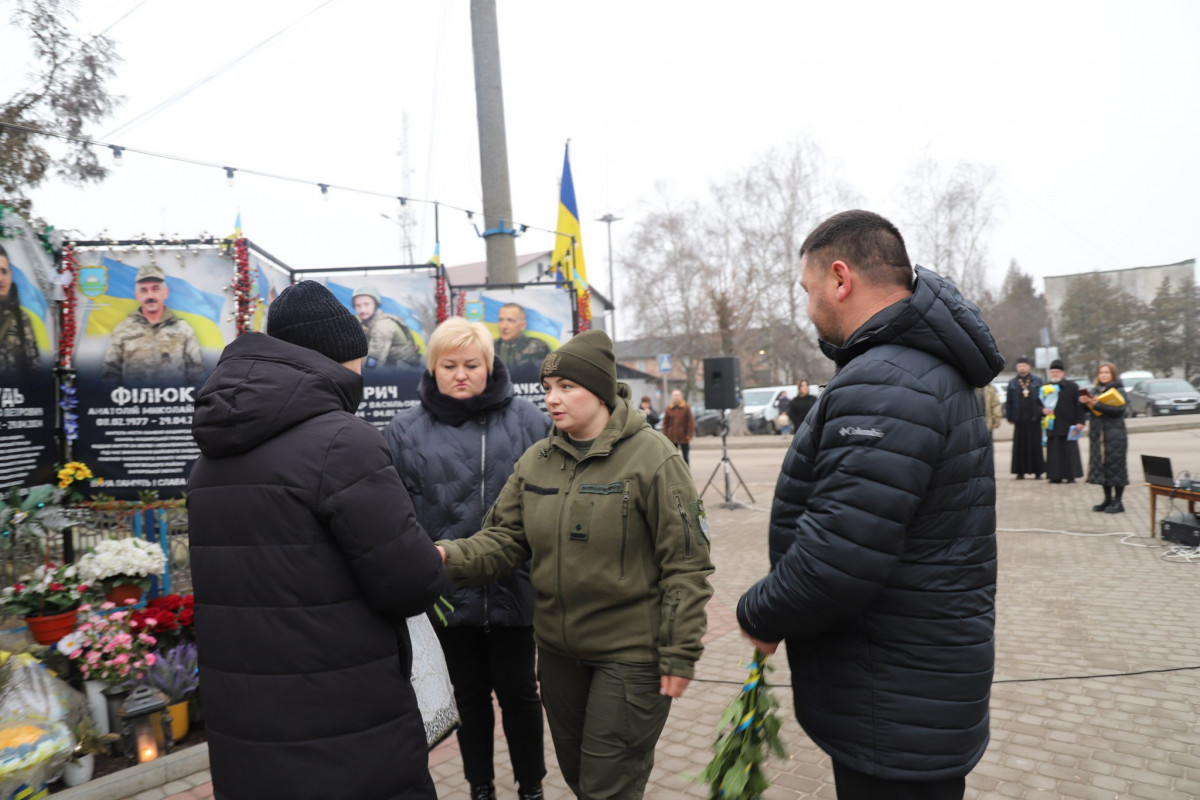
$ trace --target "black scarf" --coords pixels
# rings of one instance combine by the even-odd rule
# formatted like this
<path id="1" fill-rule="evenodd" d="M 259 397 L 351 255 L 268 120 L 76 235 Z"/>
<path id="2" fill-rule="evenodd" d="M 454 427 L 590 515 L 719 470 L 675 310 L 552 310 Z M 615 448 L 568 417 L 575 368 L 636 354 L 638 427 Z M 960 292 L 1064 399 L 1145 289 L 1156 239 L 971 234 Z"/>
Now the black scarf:
<path id="1" fill-rule="evenodd" d="M 511 383 L 508 372 L 503 362 L 496 356 L 485 388 L 479 395 L 463 400 L 446 396 L 438 389 L 436 379 L 430 371 L 424 370 L 418 389 L 418 396 L 423 407 L 439 422 L 458 427 L 468 420 L 485 416 L 508 405 L 513 397 L 510 393 Z"/>

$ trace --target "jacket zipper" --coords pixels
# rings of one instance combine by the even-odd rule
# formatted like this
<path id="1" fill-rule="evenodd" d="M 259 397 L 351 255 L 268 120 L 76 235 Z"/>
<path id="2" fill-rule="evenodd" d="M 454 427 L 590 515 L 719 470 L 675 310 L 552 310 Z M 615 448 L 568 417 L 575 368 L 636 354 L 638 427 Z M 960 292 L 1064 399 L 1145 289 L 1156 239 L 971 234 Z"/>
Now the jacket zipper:
<path id="1" fill-rule="evenodd" d="M 684 528 L 684 552 L 686 557 L 690 557 L 692 553 L 691 530 L 685 511 L 678 496 L 676 498 L 678 513 L 680 514 Z"/>
<path id="2" fill-rule="evenodd" d="M 562 537 L 565 529 L 564 518 L 567 511 L 574 478 L 579 465 L 576 461 L 572 466 L 567 478 L 567 483 L 562 497 L 558 534 L 560 541 L 556 551 L 557 557 L 556 561 L 558 592 L 558 603 L 560 611 L 560 630 L 564 649 L 574 655 L 568 641 L 566 622 L 566 610 L 563 589 L 563 579 L 562 554 L 564 549 Z M 563 468 L 565 468 L 565 455 L 564 457 Z"/>
<path id="3" fill-rule="evenodd" d="M 622 511 L 622 530 L 620 548 L 620 568 L 619 579 L 623 580 L 625 576 L 625 563 L 627 539 L 627 534 L 629 507 L 629 480 L 624 481 L 624 487 Z"/>
<path id="4" fill-rule="evenodd" d="M 485 416 L 480 420 L 483 427 L 481 438 L 481 469 L 480 490 L 481 512 L 480 524 L 487 512 L 486 499 L 486 447 L 487 429 Z M 483 590 L 483 597 L 484 631 L 489 633 L 490 627 L 489 585 L 484 585 Z"/>

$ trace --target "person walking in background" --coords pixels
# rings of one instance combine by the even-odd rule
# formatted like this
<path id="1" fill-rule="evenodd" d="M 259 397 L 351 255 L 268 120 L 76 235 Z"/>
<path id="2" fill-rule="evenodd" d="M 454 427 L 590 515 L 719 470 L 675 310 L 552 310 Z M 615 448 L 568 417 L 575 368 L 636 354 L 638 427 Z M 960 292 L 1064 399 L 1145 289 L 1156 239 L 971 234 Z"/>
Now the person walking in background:
<path id="1" fill-rule="evenodd" d="M 793 432 L 799 430 L 800 425 L 816 401 L 816 397 L 811 395 L 809 381 L 801 378 L 797 386 L 797 396 L 788 401 L 787 413 Z"/>
<path id="2" fill-rule="evenodd" d="M 642 396 L 640 404 L 640 408 L 646 416 L 648 424 L 653 428 L 657 427 L 658 423 L 660 419 L 660 415 L 654 410 L 650 396 Z"/>
<path id="3" fill-rule="evenodd" d="M 1032 474 L 1039 480 L 1045 468 L 1042 444 L 1042 410 L 1041 393 L 1042 381 L 1040 377 L 1032 373 L 1030 360 L 1022 355 L 1016 362 L 1017 376 L 1009 381 L 1004 408 L 1005 417 L 1014 427 L 1011 464 L 1011 473 L 1015 474 L 1018 480 L 1024 479 L 1025 474 Z"/>
<path id="4" fill-rule="evenodd" d="M 689 453 L 690 447 L 690 441 L 695 437 L 695 420 L 690 407 L 684 400 L 681 390 L 674 390 L 671 395 L 671 400 L 669 406 L 664 410 L 662 432 L 677 448 L 681 453 L 684 463 L 690 465 Z"/>
<path id="5" fill-rule="evenodd" d="M 1124 489 L 1129 482 L 1127 464 L 1127 433 L 1124 418 L 1128 408 L 1127 403 L 1100 402 L 1100 398 L 1107 392 L 1113 391 L 1126 401 L 1125 390 L 1116 367 L 1109 361 L 1098 366 L 1095 384 L 1088 393 L 1081 395 L 1081 402 L 1092 412 L 1083 414 L 1089 425 L 1089 454 L 1088 483 L 1101 485 L 1104 493 L 1104 501 L 1092 507 L 1095 512 L 1120 513 L 1125 511 L 1122 500 Z"/>
<path id="6" fill-rule="evenodd" d="M 976 395 L 983 409 L 985 421 L 988 431 L 994 435 L 994 431 L 998 428 L 1003 417 L 999 396 L 993 384 L 989 383 L 976 389 Z"/>
<path id="7" fill-rule="evenodd" d="M 520 456 L 548 433 L 549 421 L 529 400 L 515 396 L 506 366 L 495 354 L 490 332 L 483 324 L 452 316 L 436 328 L 429 343 L 426 367 L 417 390 L 420 404 L 396 414 L 384 434 L 402 481 L 411 495 L 418 520 L 433 538 L 453 540 L 473 535 L 504 486 Z M 441 593 L 453 607 L 446 626 L 432 620 L 445 655 L 461 720 L 457 736 L 472 800 L 495 800 L 493 691 L 498 699 L 510 757 L 521 800 L 540 800 L 545 769 L 542 709 L 535 672 L 535 647 L 532 628 L 534 595 L 526 564 L 505 577 L 483 586 L 457 587 L 448 581 Z"/>
<path id="8" fill-rule="evenodd" d="M 485 529 L 469 538 L 439 541 L 450 578 L 462 584 L 487 584 L 531 561 L 531 578 L 535 593 L 534 623 L 542 696 L 560 770 L 577 798 L 641 799 L 654 762 L 654 751 L 672 702 L 686 690 L 701 652 L 712 571 L 707 519 L 690 474 L 679 453 L 633 408 L 629 386 L 618 382 L 612 342 L 604 331 L 594 330 L 577 335 L 545 358 L 540 373 L 554 427 L 548 437 L 524 453 L 485 521 Z"/>
<path id="9" fill-rule="evenodd" d="M 982 757 L 989 740 L 989 697 L 994 665 L 994 633 L 997 568 L 993 449 L 973 390 L 992 381 L 1004 362 L 980 313 L 949 281 L 919 266 L 914 277 L 900 232 L 888 220 L 867 211 L 848 211 L 821 222 L 800 247 L 801 283 L 808 295 L 808 314 L 837 370 L 785 456 L 772 507 L 769 535 L 771 572 L 740 597 L 736 611 L 739 625 L 756 646 L 771 654 L 786 639 L 796 716 L 811 739 L 832 758 L 838 800 L 878 800 L 882 798 L 963 798 L 966 776 Z"/>
<path id="10" fill-rule="evenodd" d="M 1048 375 L 1050 383 L 1041 389 L 1044 395 L 1050 387 L 1057 387 L 1057 401 L 1052 408 L 1044 406 L 1042 413 L 1047 420 L 1045 424 L 1046 446 L 1046 474 L 1050 483 L 1075 483 L 1076 479 L 1084 476 L 1078 442 L 1078 438 L 1085 424 L 1084 411 L 1079 401 L 1079 388 L 1076 383 L 1065 378 L 1065 367 L 1062 361 L 1056 359 L 1051 363 Z"/>
<path id="11" fill-rule="evenodd" d="M 380 432 L 355 414 L 363 393 L 361 367 L 368 340 L 357 320 L 322 284 L 305 280 L 284 290 L 270 307 L 267 333 L 247 332 L 228 345 L 197 398 L 192 430 L 200 451 L 186 489 L 200 679 L 205 687 L 205 723 L 215 795 L 220 800 L 437 799 L 430 775 L 424 726 L 410 678 L 412 655 L 406 618 L 427 610 L 446 581 L 438 552 L 419 523 Z"/>

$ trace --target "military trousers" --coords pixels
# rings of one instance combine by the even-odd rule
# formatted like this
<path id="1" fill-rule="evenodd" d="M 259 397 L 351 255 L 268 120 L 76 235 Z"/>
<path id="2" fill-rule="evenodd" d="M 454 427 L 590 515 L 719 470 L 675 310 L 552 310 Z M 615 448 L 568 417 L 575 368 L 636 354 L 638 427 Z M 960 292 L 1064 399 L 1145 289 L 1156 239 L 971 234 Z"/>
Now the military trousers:
<path id="1" fill-rule="evenodd" d="M 642 798 L 654 763 L 654 750 L 670 710 L 671 698 L 660 693 L 660 674 L 656 663 L 638 664 L 583 661 L 558 655 L 538 647 L 538 670 L 544 706 L 559 766 L 567 784 L 580 800 L 638 800 Z"/>

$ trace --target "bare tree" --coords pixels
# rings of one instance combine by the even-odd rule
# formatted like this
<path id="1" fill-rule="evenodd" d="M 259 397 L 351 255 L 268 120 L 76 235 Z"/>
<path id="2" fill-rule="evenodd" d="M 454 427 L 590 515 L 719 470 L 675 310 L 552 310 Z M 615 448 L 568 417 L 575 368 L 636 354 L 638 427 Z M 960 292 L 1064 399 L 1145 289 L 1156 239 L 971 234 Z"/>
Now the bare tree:
<path id="1" fill-rule="evenodd" d="M 28 193 L 43 182 L 51 171 L 73 183 L 102 180 L 108 174 L 89 145 L 69 139 L 60 147 L 50 138 L 30 131 L 43 131 L 61 137 L 82 137 L 86 124 L 106 118 L 121 99 L 109 93 L 107 82 L 114 74 L 113 65 L 119 61 L 112 41 L 100 35 L 83 39 L 69 28 L 75 19 L 72 0 L 18 0 L 11 23 L 28 34 L 37 66 L 29 76 L 30 85 L 0 105 L 0 131 L 0 201 L 28 217 L 31 205 Z"/>
<path id="2" fill-rule="evenodd" d="M 760 267 L 761 285 L 757 287 L 753 325 L 760 333 L 760 346 L 772 372 L 770 382 L 791 381 L 826 371 L 824 359 L 816 345 L 816 337 L 806 313 L 806 295 L 801 286 L 800 247 L 809 232 L 827 216 L 856 204 L 858 196 L 841 181 L 831 175 L 821 149 L 812 141 L 802 137 L 781 148 L 768 151 L 739 176 L 713 189 L 720 213 L 738 237 L 744 258 Z"/>
<path id="3" fill-rule="evenodd" d="M 979 300 L 987 286 L 987 256 L 985 239 L 994 222 L 1000 203 L 994 168 L 961 161 L 948 169 L 932 159 L 926 159 L 913 167 L 904 195 L 913 217 L 905 223 L 904 229 L 909 232 L 908 251 L 915 261 L 952 280 L 968 299 Z"/>

